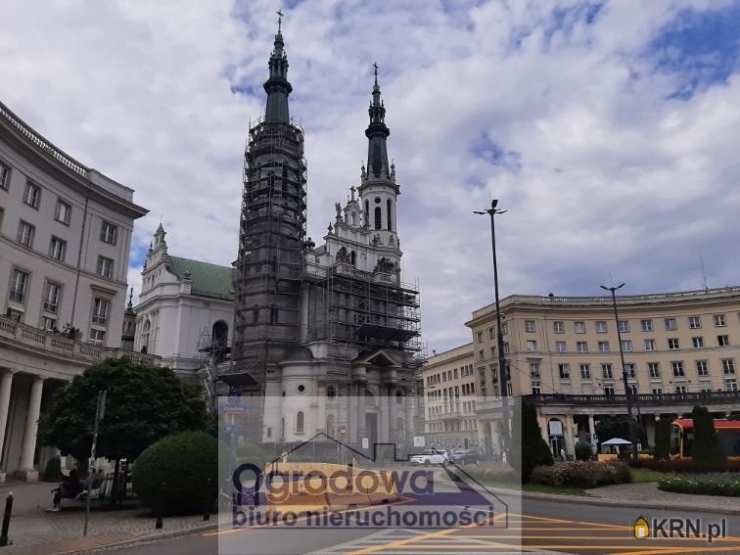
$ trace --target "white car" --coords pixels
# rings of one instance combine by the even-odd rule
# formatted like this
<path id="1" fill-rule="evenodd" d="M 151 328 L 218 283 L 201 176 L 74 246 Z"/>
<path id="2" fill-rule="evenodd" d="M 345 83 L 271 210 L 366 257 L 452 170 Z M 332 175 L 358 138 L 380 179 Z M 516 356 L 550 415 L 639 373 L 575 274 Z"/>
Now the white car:
<path id="1" fill-rule="evenodd" d="M 410 458 L 410 462 L 414 464 L 424 465 L 439 464 L 443 464 L 448 462 L 448 456 L 446 452 L 433 449 L 429 449 L 422 454 L 412 455 Z"/>

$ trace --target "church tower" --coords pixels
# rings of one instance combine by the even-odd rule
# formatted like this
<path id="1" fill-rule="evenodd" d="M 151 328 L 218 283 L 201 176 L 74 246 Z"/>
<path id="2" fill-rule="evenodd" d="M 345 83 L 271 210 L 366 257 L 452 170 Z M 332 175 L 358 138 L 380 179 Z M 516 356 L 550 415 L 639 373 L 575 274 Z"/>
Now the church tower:
<path id="1" fill-rule="evenodd" d="M 304 138 L 301 130 L 291 123 L 288 100 L 292 87 L 287 78 L 288 62 L 279 21 L 269 62 L 269 78 L 264 84 L 267 97 L 264 119 L 250 129 L 248 143 L 245 151 L 244 184 L 240 225 L 239 248 L 235 271 L 236 304 L 232 358 L 233 364 L 232 376 L 224 379 L 241 391 L 263 394 L 265 375 L 274 370 L 277 362 L 287 357 L 299 344 L 300 315 L 299 311 L 305 235 L 306 183 L 304 157 Z"/>

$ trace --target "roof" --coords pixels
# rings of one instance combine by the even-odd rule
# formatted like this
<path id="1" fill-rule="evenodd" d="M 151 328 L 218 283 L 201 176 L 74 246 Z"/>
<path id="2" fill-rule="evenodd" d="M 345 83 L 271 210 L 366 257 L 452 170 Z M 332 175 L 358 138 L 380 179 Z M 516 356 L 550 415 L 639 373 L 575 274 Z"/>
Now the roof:
<path id="1" fill-rule="evenodd" d="M 168 269 L 177 276 L 179 280 L 183 280 L 186 273 L 190 272 L 191 276 L 193 293 L 205 296 L 231 300 L 234 296 L 232 277 L 232 268 L 195 260 L 172 256 L 168 256 Z"/>

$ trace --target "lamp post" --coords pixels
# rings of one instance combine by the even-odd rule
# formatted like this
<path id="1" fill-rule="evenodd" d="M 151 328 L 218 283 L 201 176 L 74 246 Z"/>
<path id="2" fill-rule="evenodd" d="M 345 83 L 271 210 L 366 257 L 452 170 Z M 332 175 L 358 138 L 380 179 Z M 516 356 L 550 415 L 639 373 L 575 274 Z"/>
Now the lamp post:
<path id="1" fill-rule="evenodd" d="M 495 215 L 500 215 L 508 211 L 497 208 L 498 200 L 494 198 L 491 202 L 491 208 L 484 210 L 477 210 L 473 212 L 478 215 L 490 215 L 491 237 L 493 264 L 495 305 L 496 309 L 497 347 L 500 393 L 502 400 L 504 447 L 504 453 L 510 446 L 509 437 L 508 406 L 507 400 L 508 394 L 508 375 L 504 353 L 504 347 L 502 327 L 500 305 L 497 264 L 496 247 L 495 224 Z"/>
<path id="2" fill-rule="evenodd" d="M 631 392 L 628 382 L 628 377 L 625 364 L 618 310 L 616 299 L 616 291 L 622 288 L 626 283 L 622 283 L 617 286 L 608 287 L 603 285 L 599 286 L 603 289 L 611 293 L 613 309 L 618 338 L 620 358 L 622 370 L 622 376 L 624 387 L 627 406 L 630 434 L 630 441 L 632 445 L 632 455 L 634 460 L 638 460 L 637 445 L 632 407 Z"/>

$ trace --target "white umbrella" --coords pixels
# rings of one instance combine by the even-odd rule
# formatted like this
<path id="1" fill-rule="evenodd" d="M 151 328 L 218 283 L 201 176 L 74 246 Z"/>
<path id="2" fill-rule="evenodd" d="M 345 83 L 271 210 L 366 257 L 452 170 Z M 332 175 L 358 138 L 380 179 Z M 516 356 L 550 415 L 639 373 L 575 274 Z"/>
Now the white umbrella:
<path id="1" fill-rule="evenodd" d="M 612 438 L 600 444 L 603 446 L 624 446 L 631 445 L 631 442 L 627 440 L 620 438 Z"/>

